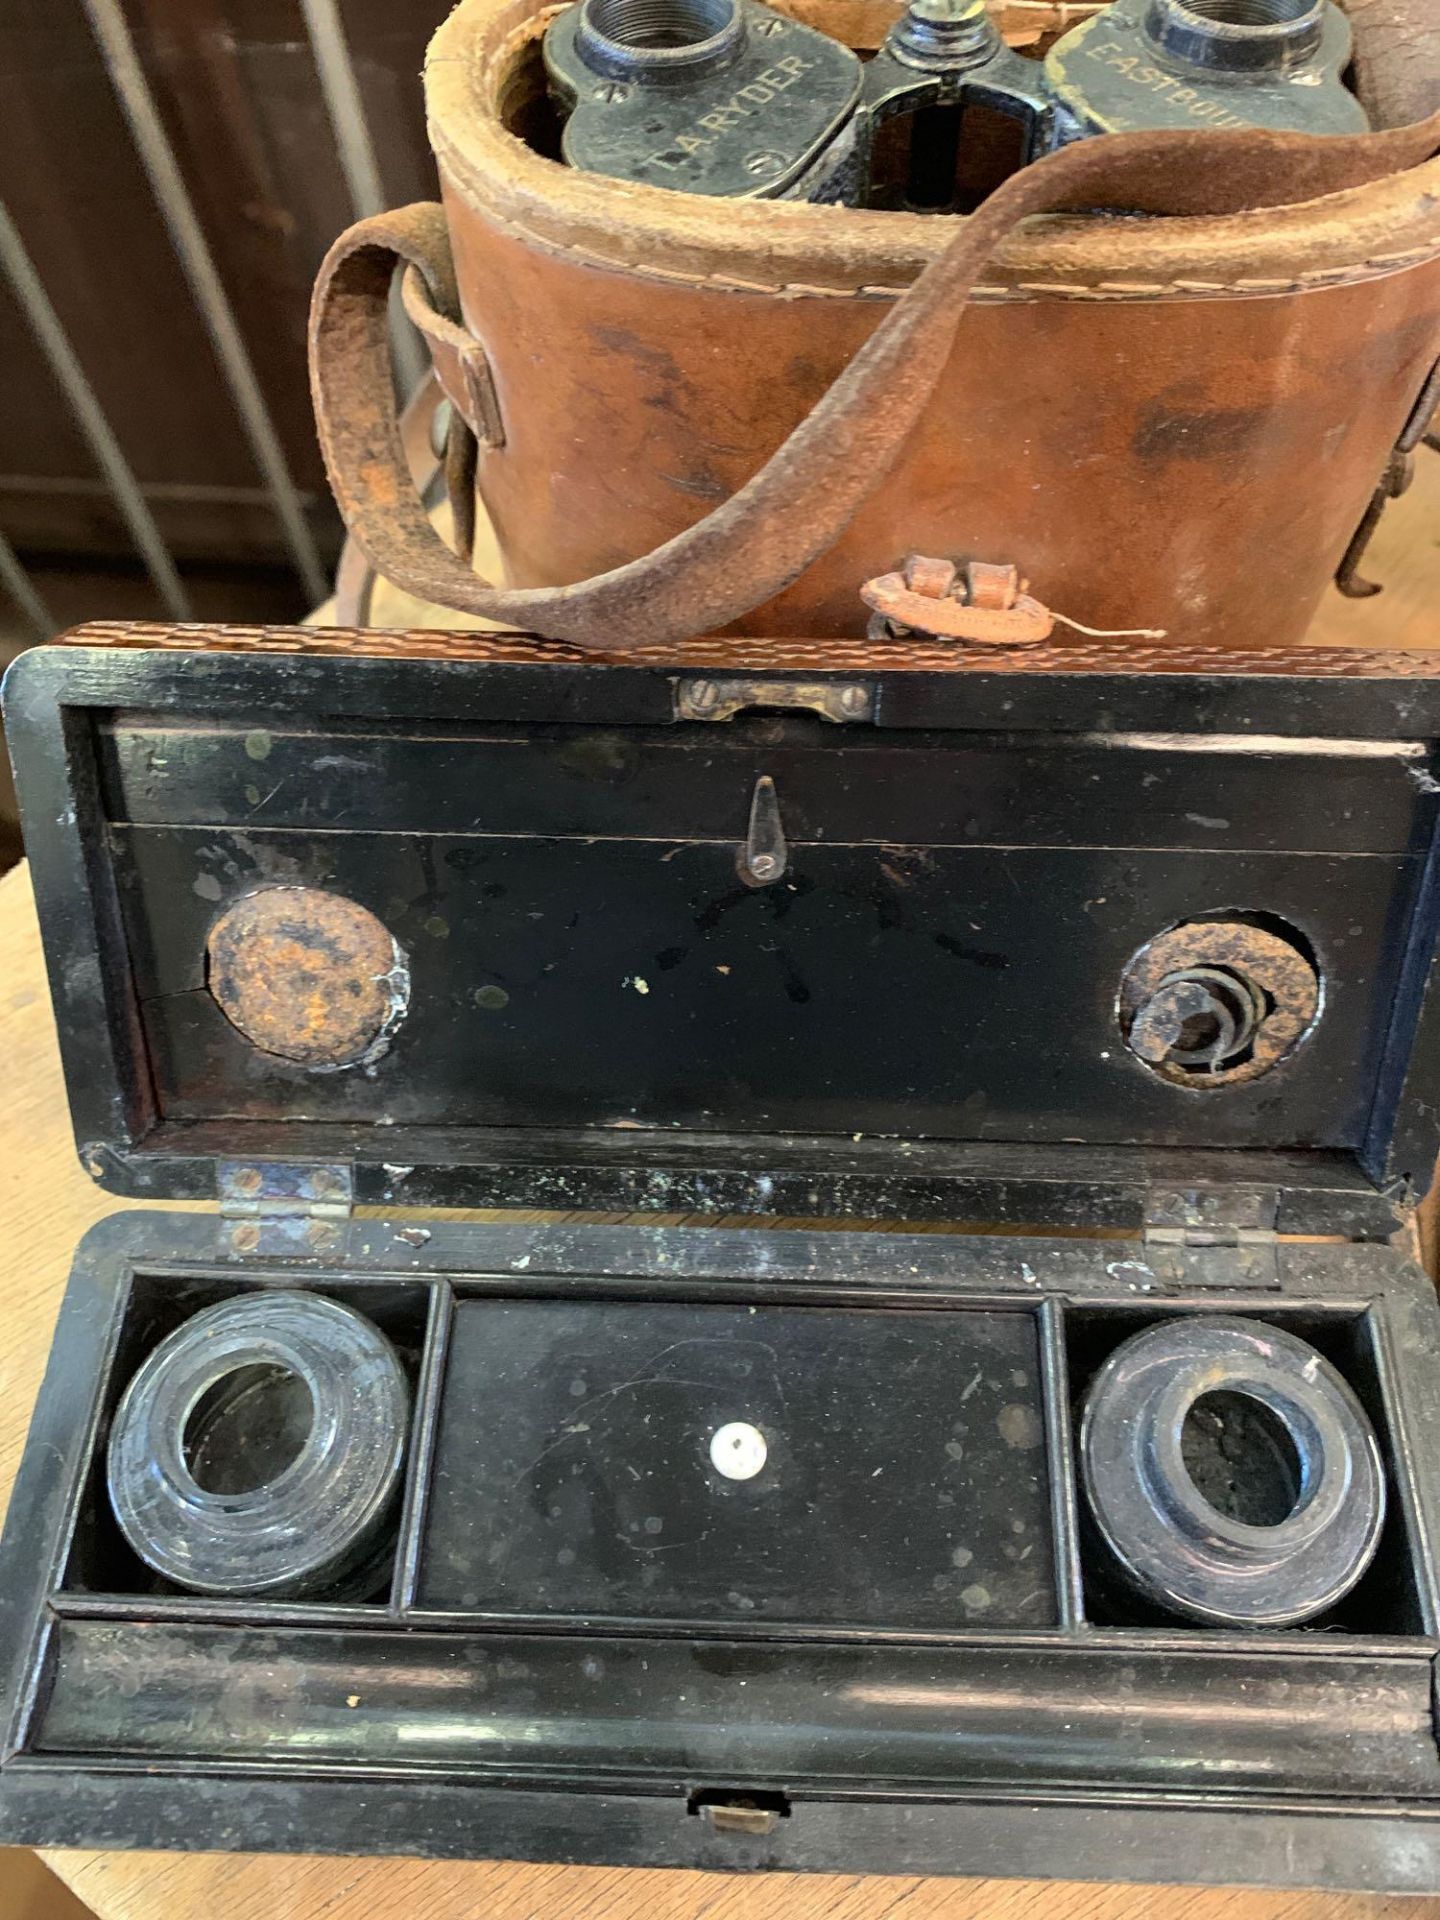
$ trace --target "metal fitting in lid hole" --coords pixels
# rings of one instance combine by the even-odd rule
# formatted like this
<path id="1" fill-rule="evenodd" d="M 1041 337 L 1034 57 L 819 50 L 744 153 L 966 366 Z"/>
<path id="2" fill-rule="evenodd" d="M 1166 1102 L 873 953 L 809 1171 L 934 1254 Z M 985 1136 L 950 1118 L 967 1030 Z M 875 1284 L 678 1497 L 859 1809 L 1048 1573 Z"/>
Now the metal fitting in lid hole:
<path id="1" fill-rule="evenodd" d="M 336 1301 L 302 1292 L 262 1290 L 225 1301 L 193 1316 L 158 1345 L 130 1380 L 111 1426 L 107 1478 L 113 1510 L 127 1541 L 148 1567 L 179 1586 L 207 1594 L 294 1597 L 361 1583 L 382 1548 L 400 1484 L 410 1403 L 407 1380 L 389 1340 L 362 1315 Z"/>
<path id="2" fill-rule="evenodd" d="M 1285 1626 L 1312 1619 L 1335 1605 L 1357 1582 L 1374 1556 L 1386 1515 L 1385 1475 L 1375 1433 L 1355 1394 L 1327 1359 L 1298 1337 L 1259 1320 L 1198 1315 L 1154 1325 L 1124 1342 L 1102 1365 L 1086 1395 L 1080 1434 L 1080 1477 L 1098 1530 L 1137 1593 L 1168 1611 L 1209 1624 L 1242 1627 Z"/>

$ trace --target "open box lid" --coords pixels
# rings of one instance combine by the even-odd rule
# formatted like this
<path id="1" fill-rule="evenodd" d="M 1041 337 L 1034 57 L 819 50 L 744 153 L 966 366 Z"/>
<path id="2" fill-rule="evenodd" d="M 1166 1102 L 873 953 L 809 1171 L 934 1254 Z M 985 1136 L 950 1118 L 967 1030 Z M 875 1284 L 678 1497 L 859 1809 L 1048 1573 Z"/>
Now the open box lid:
<path id="1" fill-rule="evenodd" d="M 20 657 L 6 683 L 6 712 L 77 1140 L 86 1168 L 113 1191 L 261 1206 L 533 1206 L 1126 1228 L 1252 1247 L 1284 1232 L 1386 1238 L 1428 1185 L 1440 1140 L 1440 1015 L 1431 983 L 1440 894 L 1435 857 L 1440 655 L 1306 650 L 1244 654 L 1111 644 L 988 655 L 927 643 L 703 641 L 605 659 L 523 636 L 97 626 Z M 1290 944 L 1313 973 L 1313 1005 L 1273 1064 L 1168 1076 L 1133 1046 L 1135 966 L 1168 978 L 1185 954 L 1153 943 L 1182 929 L 1234 923 Z M 294 966 L 294 912 L 321 899 L 360 908 L 394 946 L 391 971 L 319 915 Z M 392 994 L 380 1027 L 344 1060 L 319 1058 L 348 1002 L 383 973 Z M 236 910 L 268 893 L 287 910 L 278 946 Z M 275 1053 L 273 1019 L 288 1003 L 296 1026 Z M 335 962 L 334 995 L 314 983 L 326 954 Z M 255 979 L 231 978 L 250 942 Z"/>

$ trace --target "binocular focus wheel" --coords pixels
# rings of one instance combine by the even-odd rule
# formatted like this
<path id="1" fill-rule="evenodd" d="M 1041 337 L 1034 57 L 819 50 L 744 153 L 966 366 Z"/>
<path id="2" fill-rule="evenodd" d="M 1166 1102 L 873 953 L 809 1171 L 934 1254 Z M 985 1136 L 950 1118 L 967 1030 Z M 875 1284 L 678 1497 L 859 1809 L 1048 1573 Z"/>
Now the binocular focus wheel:
<path id="1" fill-rule="evenodd" d="M 107 1455 L 111 1505 L 126 1540 L 148 1567 L 181 1587 L 213 1595 L 292 1597 L 331 1588 L 366 1568 L 382 1542 L 400 1484 L 409 1409 L 408 1383 L 390 1342 L 366 1318 L 338 1302 L 306 1293 L 266 1290 L 233 1298 L 200 1312 L 161 1341 L 132 1378 L 115 1413 Z"/>
<path id="2" fill-rule="evenodd" d="M 1262 1321 L 1206 1316 L 1154 1325 L 1123 1343 L 1103 1364 L 1087 1393 L 1080 1431 L 1080 1470 L 1086 1498 L 1099 1532 L 1134 1590 L 1166 1611 L 1212 1625 L 1255 1627 L 1299 1624 L 1328 1610 L 1352 1588 L 1372 1559 L 1385 1520 L 1385 1480 L 1376 1436 L 1355 1395 L 1333 1366 L 1307 1342 Z M 1192 1464 L 1190 1421 L 1208 1402 L 1215 1431 L 1209 1472 Z M 1226 1501 L 1215 1468 L 1232 1494 L 1247 1475 L 1260 1482 L 1270 1509 L 1260 1520 L 1244 1517 L 1245 1499 Z"/>

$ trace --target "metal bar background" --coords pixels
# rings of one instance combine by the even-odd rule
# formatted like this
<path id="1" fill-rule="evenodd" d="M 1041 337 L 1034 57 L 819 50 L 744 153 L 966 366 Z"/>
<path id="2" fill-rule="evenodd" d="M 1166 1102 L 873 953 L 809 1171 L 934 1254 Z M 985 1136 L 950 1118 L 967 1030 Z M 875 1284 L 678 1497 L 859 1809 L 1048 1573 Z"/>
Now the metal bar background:
<path id="1" fill-rule="evenodd" d="M 9 542 L 0 532 L 0 583 L 41 638 L 50 639 L 57 630 L 58 625 Z"/>
<path id="2" fill-rule="evenodd" d="M 224 376 L 308 597 L 316 603 L 329 593 L 329 583 L 247 349 L 167 137 L 118 0 L 82 0 L 189 286 L 209 331 Z"/>
<path id="3" fill-rule="evenodd" d="M 220 367 L 264 482 L 263 496 L 277 516 L 306 592 L 313 603 L 329 593 L 328 581 L 271 414 L 139 60 L 120 0 L 84 0 L 85 11 L 197 308 L 206 324 Z M 0 262 L 101 471 L 170 618 L 193 619 L 192 604 L 145 497 L 8 211 L 0 204 Z M 299 0 L 350 203 L 358 219 L 384 210 L 387 200 L 338 0 Z M 0 534 L 0 583 L 39 632 L 54 631 L 53 619 L 11 544 Z M 392 306 L 393 355 L 399 385 L 412 392 L 429 371 L 428 355 L 396 301 Z"/>
<path id="4" fill-rule="evenodd" d="M 337 0 L 299 0 L 355 217 L 365 218 L 385 210 L 387 203 L 375 150 Z M 429 369 L 428 356 L 398 302 L 392 299 L 391 316 L 392 351 L 400 384 L 405 394 L 412 393 Z"/>
<path id="5" fill-rule="evenodd" d="M 193 617 L 189 600 L 163 539 L 96 394 L 79 361 L 8 209 L 0 202 L 0 263 L 43 353 L 100 468 L 169 615 L 183 622 Z M 23 606 L 27 597 L 6 567 L 6 585 Z M 23 568 L 11 549 L 9 560 L 23 581 Z M 35 606 L 44 605 L 27 581 L 27 590 Z"/>

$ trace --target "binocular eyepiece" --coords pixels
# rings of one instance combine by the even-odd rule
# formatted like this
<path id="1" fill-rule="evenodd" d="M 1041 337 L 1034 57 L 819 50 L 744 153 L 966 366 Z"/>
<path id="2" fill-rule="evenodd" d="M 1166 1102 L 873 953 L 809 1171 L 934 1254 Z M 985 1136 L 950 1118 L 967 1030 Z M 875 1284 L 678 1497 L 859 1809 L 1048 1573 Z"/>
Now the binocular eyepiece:
<path id="1" fill-rule="evenodd" d="M 775 197 L 942 212 L 964 210 L 967 153 L 985 151 L 1008 172 L 1078 138 L 1138 129 L 1251 127 L 1338 134 L 1366 131 L 1366 114 L 1342 81 L 1352 45 L 1348 21 L 1332 0 L 1116 0 L 1060 37 L 1040 60 L 1007 47 L 982 0 L 913 0 L 868 63 L 832 37 L 753 0 L 579 0 L 551 23 L 543 44 L 550 89 L 565 119 L 561 153 L 569 165 L 611 177 L 716 196 Z"/>

